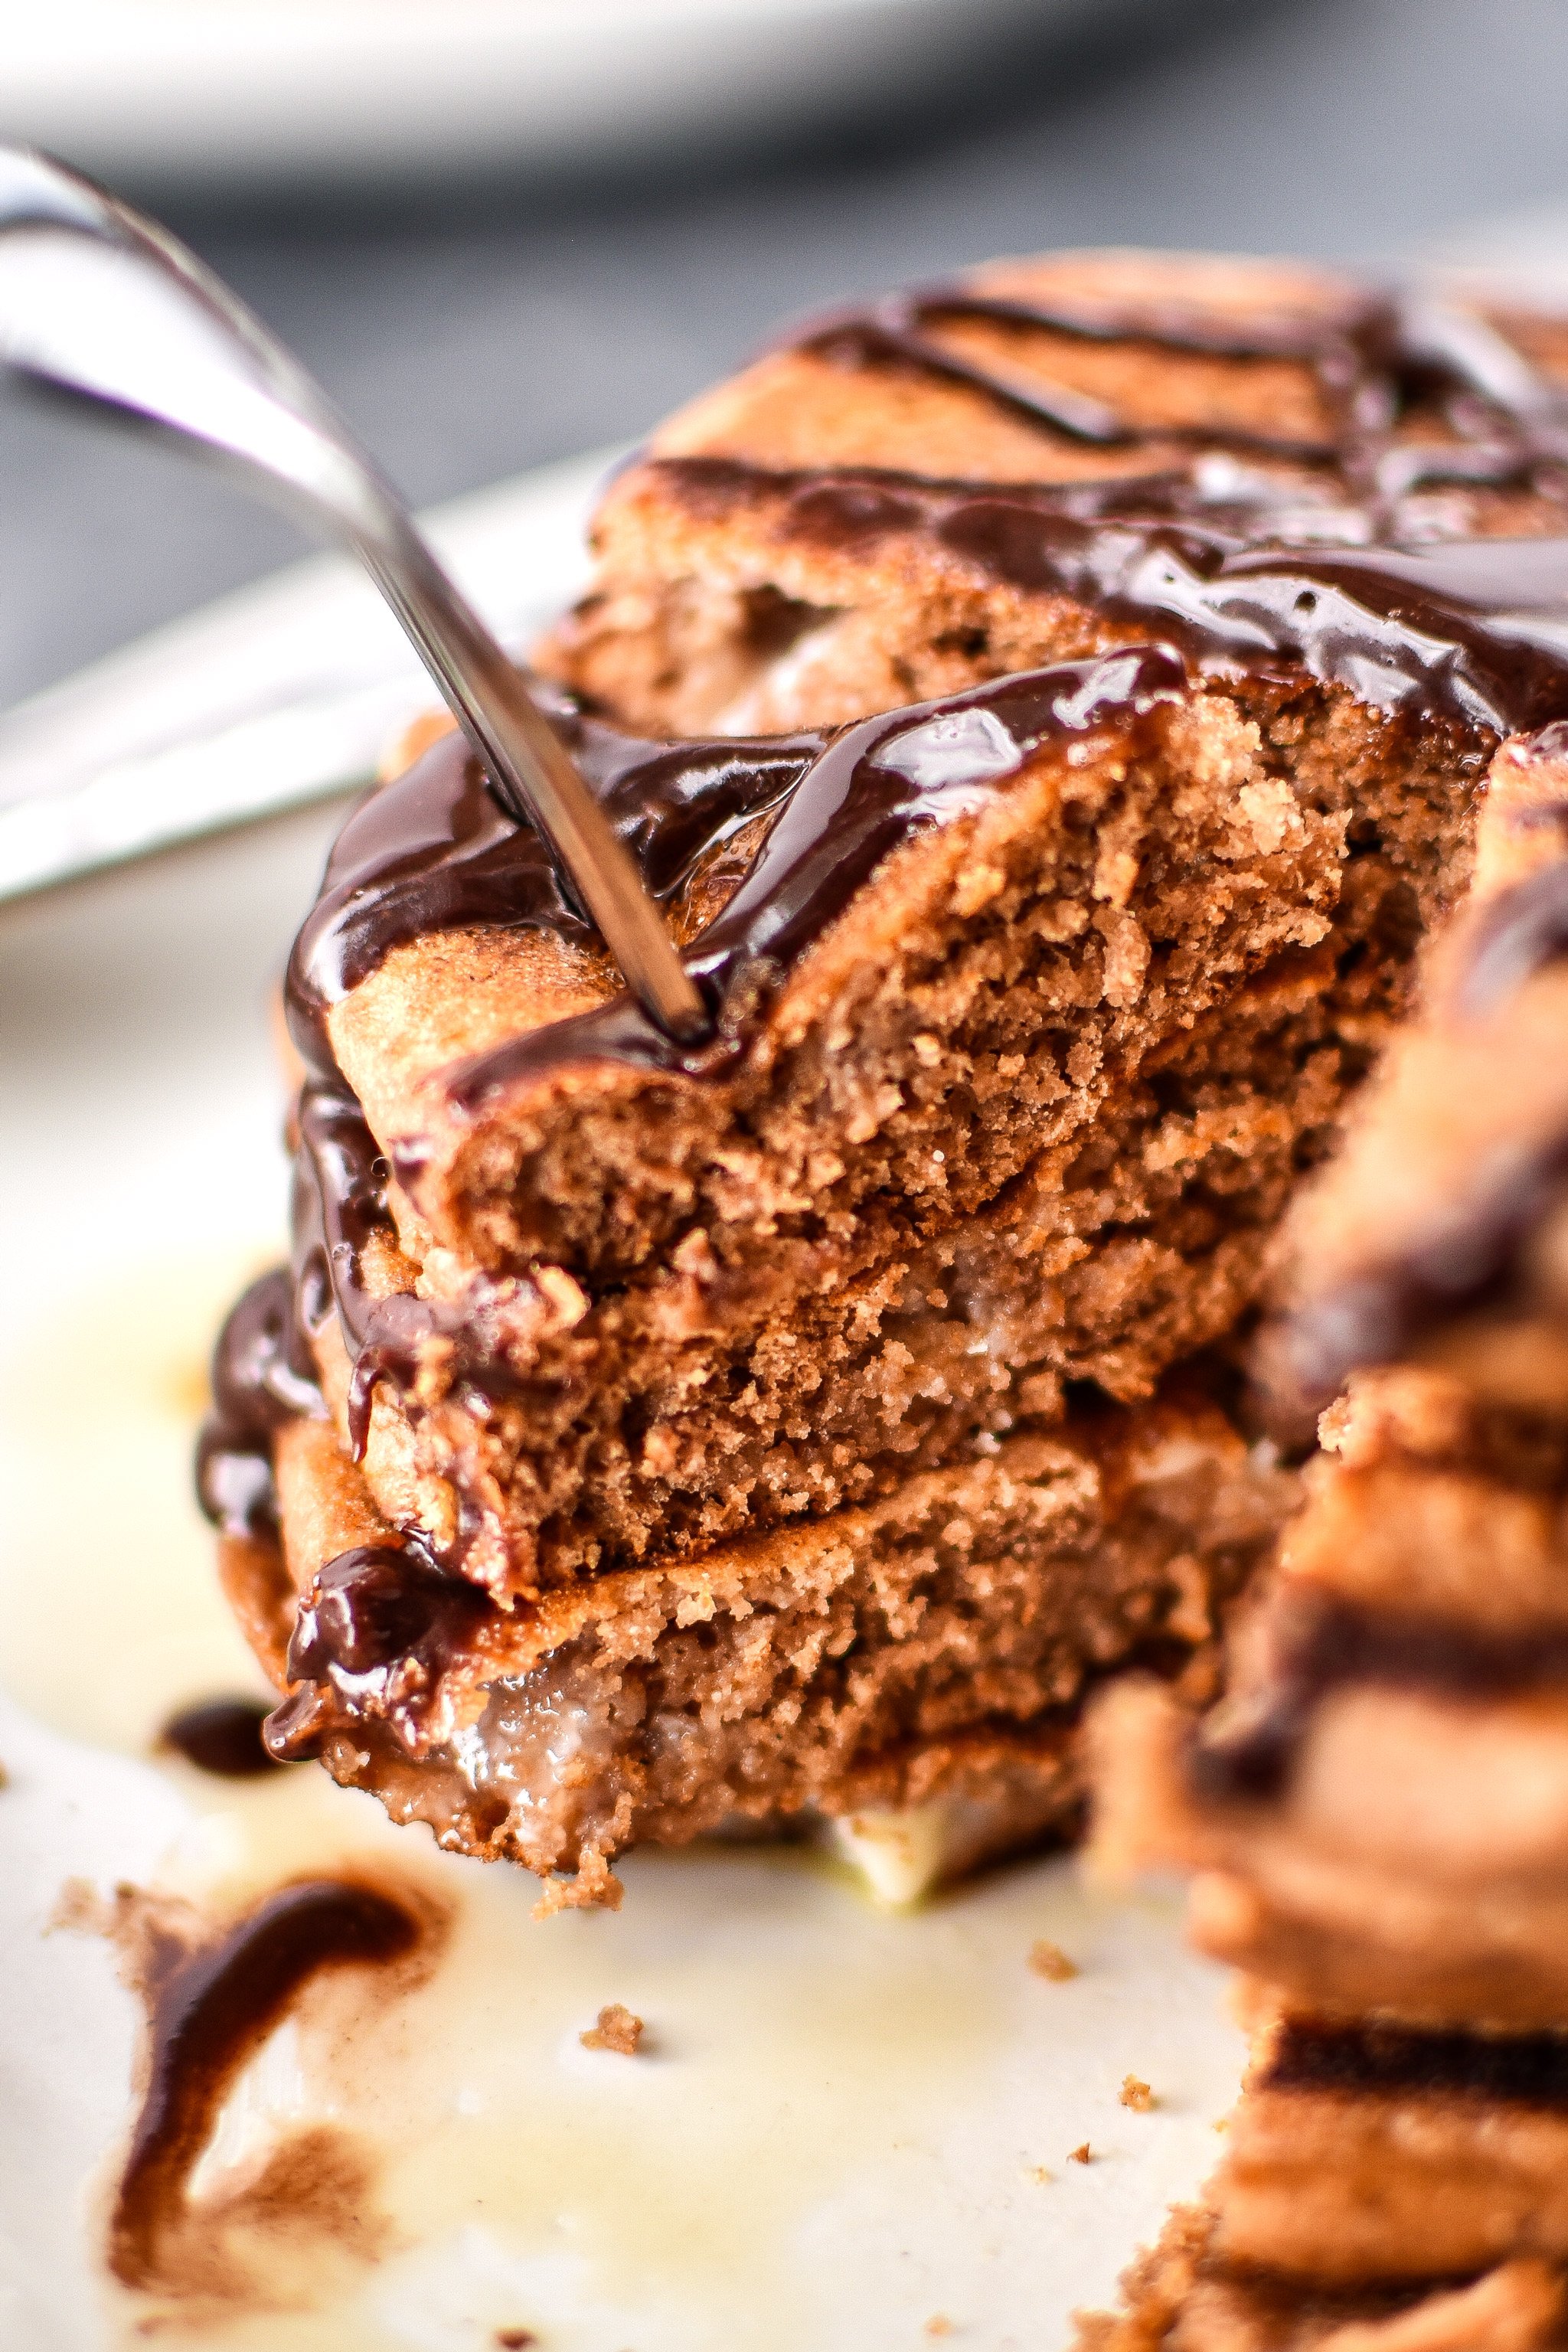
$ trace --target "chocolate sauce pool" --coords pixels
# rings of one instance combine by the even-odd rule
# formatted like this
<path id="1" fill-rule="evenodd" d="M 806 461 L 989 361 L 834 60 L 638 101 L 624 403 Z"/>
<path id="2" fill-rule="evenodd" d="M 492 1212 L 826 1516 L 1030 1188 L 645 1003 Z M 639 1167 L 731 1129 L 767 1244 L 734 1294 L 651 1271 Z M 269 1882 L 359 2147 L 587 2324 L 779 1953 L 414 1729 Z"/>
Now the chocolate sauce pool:
<path id="1" fill-rule="evenodd" d="M 217 1777 L 234 1779 L 265 1776 L 275 1762 L 262 1739 L 262 1727 L 270 1711 L 268 1704 L 245 1697 L 201 1702 L 178 1710 L 162 1727 L 156 1745 L 181 1756 L 199 1769 Z"/>
<path id="2" fill-rule="evenodd" d="M 1027 301 L 952 286 L 904 296 L 813 326 L 797 344 L 837 366 L 942 377 L 1048 433 L 1107 450 L 1150 448 L 1150 471 L 1063 484 L 940 482 L 861 467 L 782 472 L 703 456 L 656 461 L 668 488 L 694 509 L 765 509 L 784 535 L 869 551 L 879 540 L 907 539 L 967 577 L 1076 604 L 1138 643 L 829 733 L 663 744 L 632 738 L 559 698 L 554 719 L 676 927 L 705 882 L 729 900 L 684 952 L 716 1018 L 713 1039 L 694 1052 L 671 1044 L 627 995 L 523 1036 L 444 1075 L 449 1108 L 471 1116 L 496 1093 L 587 1059 L 606 1059 L 678 1081 L 722 1073 L 742 1051 L 755 1010 L 901 839 L 980 806 L 1045 739 L 1126 722 L 1181 691 L 1187 676 L 1319 681 L 1395 719 L 1452 728 L 1482 745 L 1568 719 L 1568 400 L 1485 320 L 1438 301 L 1375 293 L 1329 301 L 1316 315 L 1224 315 L 1181 302 Z M 272 1534 L 271 1436 L 290 1412 L 321 1412 L 309 1341 L 335 1313 L 356 1364 L 350 1418 L 361 1446 L 375 1381 L 406 1379 L 441 1310 L 413 1297 L 374 1300 L 359 1276 L 365 1241 L 386 1227 L 389 1168 L 331 1055 L 326 1013 L 398 946 L 434 930 L 479 924 L 543 930 L 593 950 L 596 937 L 531 831 L 503 814 L 456 736 L 365 802 L 345 825 L 289 966 L 289 1025 L 311 1074 L 300 1107 L 293 1266 L 250 1291 L 226 1328 L 199 1467 L 203 1503 L 231 1536 Z M 1072 388 L 1046 383 L 1020 344 L 1020 370 L 956 347 L 952 330 L 972 323 L 1233 360 L 1292 360 L 1310 372 L 1323 421 L 1319 435 L 1143 424 Z M 426 1612 L 413 1648 L 432 1641 L 458 1582 L 426 1554 L 363 1560 L 301 1620 L 298 1666 L 319 1685 L 395 1671 L 376 1649 L 374 1591 L 404 1573 Z M 1519 489 L 1563 514 L 1563 536 L 1438 539 L 1422 499 L 1445 489 Z M 277 1728 L 284 1752 L 300 1752 L 314 1734 L 304 1719 Z M 398 1141 L 400 1176 L 418 1173 L 417 1138 Z M 1556 909 L 1535 924 L 1556 952 Z"/>
<path id="3" fill-rule="evenodd" d="M 110 2259 L 114 2276 L 131 2288 L 157 2285 L 166 2241 L 186 2213 L 185 2187 L 234 2079 L 311 1978 L 326 1969 L 351 1965 L 385 1967 L 413 1954 L 425 1930 L 410 1906 L 374 1887 L 342 1879 L 325 1878 L 288 1885 L 270 1895 L 211 1944 L 168 1958 L 149 1984 L 149 2079 L 119 2186 L 110 2227 Z"/>

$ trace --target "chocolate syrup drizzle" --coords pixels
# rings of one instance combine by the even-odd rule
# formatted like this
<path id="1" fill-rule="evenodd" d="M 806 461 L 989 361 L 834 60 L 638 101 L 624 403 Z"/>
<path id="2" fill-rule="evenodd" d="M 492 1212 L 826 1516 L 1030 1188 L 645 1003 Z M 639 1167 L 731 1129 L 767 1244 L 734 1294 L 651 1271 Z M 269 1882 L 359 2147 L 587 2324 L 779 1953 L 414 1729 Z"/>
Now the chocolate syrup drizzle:
<path id="1" fill-rule="evenodd" d="M 1474 2032 L 1460 2029 L 1419 2029 L 1381 2021 L 1343 2021 L 1297 2016 L 1287 2021 L 1256 2084 L 1256 2091 L 1325 2091 L 1350 2096 L 1427 2095 L 1559 2110 L 1568 2106 L 1568 2036 L 1539 2031 L 1506 2035 Z"/>
<path id="2" fill-rule="evenodd" d="M 595 1057 L 677 1081 L 721 1073 L 742 1051 L 758 1007 L 899 840 L 975 807 L 1046 736 L 1126 719 L 1179 690 L 1184 673 L 1289 680 L 1303 672 L 1395 719 L 1447 725 L 1486 743 L 1568 717 L 1568 399 L 1479 316 L 1416 296 L 1352 295 L 1313 314 L 1227 318 L 1193 304 L 1022 300 L 948 286 L 817 322 L 797 342 L 837 366 L 942 378 L 1040 428 L 1045 471 L 1050 436 L 1092 447 L 1157 452 L 1151 471 L 1065 483 L 941 481 L 861 467 L 783 472 L 711 456 L 648 460 L 672 493 L 695 509 L 770 508 L 783 535 L 861 551 L 902 535 L 980 581 L 1069 601 L 1140 643 L 828 734 L 656 744 L 626 736 L 563 698 L 555 719 L 659 899 L 676 914 L 702 878 L 739 884 L 685 956 L 716 1017 L 713 1040 L 695 1052 L 673 1045 L 626 995 L 522 1036 L 444 1075 L 449 1108 L 470 1116 L 498 1092 Z M 374 1381 L 406 1378 L 442 1310 L 412 1297 L 373 1298 L 360 1276 L 365 1242 L 388 1227 L 389 1166 L 334 1063 L 326 1013 L 399 945 L 434 930 L 483 923 L 543 930 L 591 950 L 595 936 L 532 834 L 503 814 L 455 737 L 362 804 L 343 830 L 289 966 L 289 1024 L 310 1073 L 300 1110 L 294 1266 L 247 1294 L 220 1342 L 215 1416 L 203 1438 L 200 1485 L 206 1507 L 231 1533 L 263 1534 L 275 1523 L 267 1464 L 272 1433 L 288 1412 L 318 1411 L 309 1341 L 336 1312 L 354 1362 L 353 1436 L 362 1446 Z M 963 321 L 1236 360 L 1295 360 L 1312 373 L 1327 423 L 1321 439 L 1133 422 L 1098 399 L 1042 380 L 1022 348 L 1017 372 L 957 349 L 941 331 Z M 343 1572 L 343 1596 L 319 1591 L 300 1626 L 298 1667 L 322 1679 L 393 1672 L 369 1619 L 363 1643 L 353 1596 L 391 1565 L 379 1555 Z M 1438 540 L 1454 526 L 1420 501 L 1445 484 L 1459 491 L 1519 489 L 1564 511 L 1563 537 Z M 438 1618 L 453 1579 L 416 1545 L 395 1555 Z M 418 1176 L 418 1139 L 387 1139 L 401 1180 Z M 314 1736 L 304 1723 L 278 1729 L 279 1746 Z"/>
<path id="3" fill-rule="evenodd" d="M 158 2284 L 167 2240 L 184 2214 L 186 2184 L 216 2123 L 225 2095 L 237 2074 L 311 1978 L 326 1969 L 352 1965 L 384 1967 L 412 1955 L 422 1937 L 422 1923 L 407 1905 L 375 1888 L 334 1877 L 285 1885 L 209 1945 L 167 1956 L 150 1985 L 148 2084 L 121 2179 L 110 2226 L 110 2258 L 114 2275 L 127 2286 L 145 2288 Z"/>
<path id="4" fill-rule="evenodd" d="M 1275 1801 L 1284 1794 L 1318 1706 L 1330 1692 L 1354 1681 L 1469 1697 L 1515 1694 L 1568 1680 L 1568 1629 L 1531 1628 L 1519 1634 L 1499 1633 L 1411 1612 L 1370 1610 L 1321 1592 L 1300 1592 L 1276 1602 L 1272 1661 L 1260 1689 L 1227 1703 L 1202 1727 L 1188 1753 L 1188 1785 L 1202 1801 L 1221 1803 Z"/>
<path id="5" fill-rule="evenodd" d="M 244 1293 L 221 1329 L 212 1365 L 213 1404 L 199 1434 L 195 1465 L 197 1497 L 208 1518 L 229 1538 L 276 1542 L 279 1533 L 271 1446 L 276 1432 L 292 1418 L 321 1414 L 324 1410 L 296 1300 L 298 1287 L 286 1268 L 264 1275 Z"/>
<path id="6" fill-rule="evenodd" d="M 976 393 L 1000 411 L 1081 444 L 1108 450 L 1173 443 L 1333 465 L 1348 479 L 1382 495 L 1427 480 L 1459 479 L 1500 486 L 1528 478 L 1568 455 L 1568 399 L 1479 314 L 1415 289 L 1351 291 L 1320 310 L 1233 317 L 1172 300 L 1102 306 L 1058 298 L 1002 296 L 957 284 L 895 292 L 862 308 L 843 310 L 808 327 L 788 346 L 851 370 L 915 374 Z M 1092 394 L 1043 379 L 1036 368 L 982 362 L 942 338 L 940 329 L 967 321 L 1105 344 L 1140 344 L 1154 352 L 1242 362 L 1287 361 L 1310 371 L 1331 424 L 1327 435 L 1307 438 L 1217 424 L 1136 423 Z M 1416 404 L 1434 402 L 1459 446 L 1414 453 L 1391 442 L 1392 431 Z M 1380 479 L 1384 461 L 1415 454 L 1414 471 L 1396 464 Z"/>

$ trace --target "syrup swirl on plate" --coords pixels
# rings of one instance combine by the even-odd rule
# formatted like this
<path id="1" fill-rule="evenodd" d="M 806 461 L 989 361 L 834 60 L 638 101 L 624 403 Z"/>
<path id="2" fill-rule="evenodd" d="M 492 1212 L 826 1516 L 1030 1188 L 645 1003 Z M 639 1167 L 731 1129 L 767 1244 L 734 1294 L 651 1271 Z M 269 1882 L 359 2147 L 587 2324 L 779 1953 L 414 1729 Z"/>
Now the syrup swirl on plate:
<path id="1" fill-rule="evenodd" d="M 426 1930 L 410 1905 L 373 1886 L 325 1877 L 282 1886 L 209 1943 L 155 1950 L 149 1973 L 147 2084 L 119 2184 L 110 2226 L 110 2266 L 122 2284 L 154 2287 L 162 2277 L 171 2239 L 187 2215 L 187 2185 L 235 2078 L 312 1978 L 324 1970 L 353 1965 L 385 1968 L 414 1954 Z"/>

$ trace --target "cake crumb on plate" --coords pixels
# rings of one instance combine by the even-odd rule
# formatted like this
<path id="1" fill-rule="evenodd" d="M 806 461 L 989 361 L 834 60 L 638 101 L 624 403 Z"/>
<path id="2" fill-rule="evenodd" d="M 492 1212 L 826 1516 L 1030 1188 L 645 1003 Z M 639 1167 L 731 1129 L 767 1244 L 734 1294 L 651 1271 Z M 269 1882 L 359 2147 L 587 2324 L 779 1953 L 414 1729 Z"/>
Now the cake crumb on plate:
<path id="1" fill-rule="evenodd" d="M 1032 1972 L 1050 1982 L 1064 1982 L 1077 1977 L 1080 1972 L 1078 1965 L 1055 1942 L 1041 1938 L 1033 1943 L 1028 1957 L 1028 1965 Z"/>
<path id="2" fill-rule="evenodd" d="M 585 2049 L 607 2051 L 628 2056 L 638 2053 L 645 2029 L 644 2021 L 620 2003 L 611 2003 L 600 2009 L 595 2027 L 582 2032 L 578 2038 Z"/>

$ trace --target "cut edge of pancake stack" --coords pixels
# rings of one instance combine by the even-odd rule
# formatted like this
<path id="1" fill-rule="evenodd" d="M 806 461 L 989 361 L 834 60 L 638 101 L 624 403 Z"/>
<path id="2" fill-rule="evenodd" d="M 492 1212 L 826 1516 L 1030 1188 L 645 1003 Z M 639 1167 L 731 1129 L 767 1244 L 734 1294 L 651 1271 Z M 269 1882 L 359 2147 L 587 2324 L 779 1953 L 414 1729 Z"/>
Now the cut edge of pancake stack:
<path id="1" fill-rule="evenodd" d="M 1292 1306 L 1265 1356 L 1274 1386 L 1317 1398 L 1349 1384 L 1323 1416 L 1324 1452 L 1237 1642 L 1227 1697 L 1202 1722 L 1131 1684 L 1107 1697 L 1093 1732 L 1101 1765 L 1097 1846 L 1111 1869 L 1174 1864 L 1193 1872 L 1189 1928 L 1200 1948 L 1237 1967 L 1258 2035 L 1253 2065 L 1205 2204 L 1182 2214 L 1127 2283 L 1126 2314 L 1089 2324 L 1087 2341 L 1109 2352 L 1148 2347 L 1332 2345 L 1337 2352 L 1529 2351 L 1568 2335 L 1568 730 L 1555 730 L 1532 752 L 1500 759 L 1482 824 L 1475 891 L 1431 962 L 1426 1014 L 1399 1039 L 1363 1101 L 1343 1153 L 1293 1220 Z"/>
<path id="2" fill-rule="evenodd" d="M 285 1697 L 272 1736 L 464 1849 L 525 1861 L 567 1900 L 614 1900 L 613 1853 L 742 1822 L 865 1821 L 893 1891 L 1078 1821 L 1081 1704 L 1109 1672 L 1148 1664 L 1202 1703 L 1225 1615 L 1292 1500 L 1292 1477 L 1244 1423 L 1237 1351 L 1280 1214 L 1405 1005 L 1420 940 L 1465 883 L 1474 802 L 1500 739 L 1527 736 L 1568 700 L 1562 656 L 1518 617 L 1562 593 L 1561 328 L 1405 304 L 1265 265 L 1068 256 L 826 323 L 679 418 L 605 497 L 597 588 L 542 657 L 572 694 L 560 721 L 635 851 L 719 1017 L 711 1053 L 685 1059 L 638 1014 L 530 837 L 501 819 L 456 740 L 438 740 L 349 821 L 291 968 L 292 1027 L 303 1057 L 293 1270 L 250 1293 L 225 1336 L 203 1468 L 231 1599 Z M 1464 559 L 1511 533 L 1513 562 L 1483 578 Z"/>

